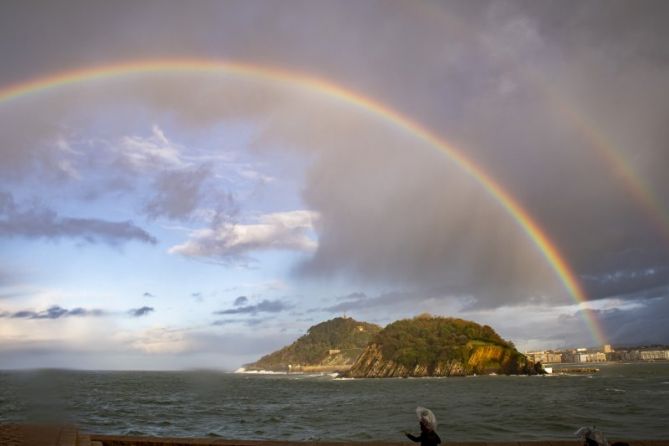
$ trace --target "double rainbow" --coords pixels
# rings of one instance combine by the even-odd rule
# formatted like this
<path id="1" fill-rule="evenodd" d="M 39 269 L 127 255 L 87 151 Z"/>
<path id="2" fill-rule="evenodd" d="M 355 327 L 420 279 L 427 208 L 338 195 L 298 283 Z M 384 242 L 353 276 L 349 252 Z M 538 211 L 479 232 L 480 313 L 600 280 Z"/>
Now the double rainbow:
<path id="1" fill-rule="evenodd" d="M 585 304 L 587 297 L 575 274 L 557 247 L 525 209 L 490 175 L 463 153 L 435 134 L 411 119 L 386 105 L 373 99 L 324 79 L 278 68 L 228 61 L 189 59 L 160 59 L 135 61 L 73 70 L 38 78 L 0 89 L 0 104 L 48 90 L 81 82 L 133 75 L 163 73 L 216 73 L 239 76 L 262 81 L 275 82 L 296 86 L 337 100 L 380 118 L 442 152 L 463 171 L 473 178 L 508 212 L 543 255 L 552 268 L 575 303 L 579 304 L 586 324 L 595 342 L 600 345 L 605 343 L 606 336 L 594 315 Z"/>

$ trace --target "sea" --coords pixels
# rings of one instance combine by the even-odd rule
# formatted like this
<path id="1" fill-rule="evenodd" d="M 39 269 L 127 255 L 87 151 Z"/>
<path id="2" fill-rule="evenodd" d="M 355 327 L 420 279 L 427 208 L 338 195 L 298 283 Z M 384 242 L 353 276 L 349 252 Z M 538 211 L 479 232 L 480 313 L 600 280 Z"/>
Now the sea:
<path id="1" fill-rule="evenodd" d="M 652 363 L 598 364 L 599 372 L 593 373 L 544 376 L 486 376 L 402 379 L 338 379 L 328 375 L 282 375 L 238 374 L 209 371 L 147 372 L 46 370 L 26 371 L 0 371 L 0 422 L 69 422 L 88 432 L 100 434 L 202 437 L 304 441 L 407 441 L 402 432 L 409 431 L 418 434 L 418 424 L 415 412 L 417 406 L 427 407 L 437 415 L 439 433 L 443 441 L 476 441 L 569 440 L 580 426 L 594 425 L 612 439 L 669 439 L 669 362 Z"/>

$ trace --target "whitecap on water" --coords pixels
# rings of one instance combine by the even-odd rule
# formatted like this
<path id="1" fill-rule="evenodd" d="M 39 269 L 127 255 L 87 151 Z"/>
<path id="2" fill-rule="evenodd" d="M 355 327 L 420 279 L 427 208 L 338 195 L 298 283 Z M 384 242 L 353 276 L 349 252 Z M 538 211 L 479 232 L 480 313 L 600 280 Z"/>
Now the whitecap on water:
<path id="1" fill-rule="evenodd" d="M 626 391 L 622 389 L 612 388 L 605 388 L 605 391 L 620 393 L 622 393 L 626 392 Z"/>

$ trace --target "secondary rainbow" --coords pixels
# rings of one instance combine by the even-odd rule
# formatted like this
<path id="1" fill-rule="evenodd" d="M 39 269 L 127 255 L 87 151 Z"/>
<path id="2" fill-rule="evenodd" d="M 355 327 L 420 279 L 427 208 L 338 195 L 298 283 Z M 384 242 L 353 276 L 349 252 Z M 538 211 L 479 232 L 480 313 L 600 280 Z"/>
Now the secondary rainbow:
<path id="1" fill-rule="evenodd" d="M 597 320 L 585 304 L 587 300 L 585 293 L 571 268 L 556 246 L 525 209 L 498 183 L 480 167 L 451 145 L 421 125 L 388 106 L 373 99 L 324 79 L 275 67 L 269 67 L 231 61 L 191 59 L 161 59 L 134 61 L 72 70 L 34 79 L 0 89 L 0 104 L 43 91 L 82 82 L 139 74 L 192 72 L 217 73 L 246 77 L 298 86 L 338 100 L 381 118 L 444 153 L 461 169 L 477 181 L 513 218 L 540 251 L 551 266 L 574 302 L 578 304 L 583 312 L 585 322 L 595 342 L 601 345 L 605 343 L 605 335 Z"/>
<path id="2" fill-rule="evenodd" d="M 623 154 L 623 150 L 619 147 L 599 129 L 592 119 L 572 105 L 568 106 L 560 95 L 549 91 L 550 97 L 556 106 L 584 135 L 599 156 L 607 162 L 613 172 L 620 180 L 639 208 L 643 211 L 665 241 L 669 246 L 669 212 L 658 195 L 653 190 L 651 186 L 641 178 Z"/>
<path id="3" fill-rule="evenodd" d="M 508 72 L 520 75 L 532 85 L 536 87 L 536 91 L 546 99 L 549 105 L 562 115 L 585 137 L 596 154 L 619 180 L 637 207 L 647 216 L 649 221 L 663 238 L 665 243 L 669 246 L 669 209 L 649 182 L 635 169 L 622 148 L 597 125 L 595 121 L 583 109 L 578 107 L 578 101 L 568 95 L 566 91 L 556 88 L 554 80 L 549 80 L 540 71 L 525 63 L 518 54 L 498 46 L 498 41 L 491 39 L 482 39 L 467 24 L 457 17 L 447 13 L 443 9 L 432 3 L 416 3 L 416 10 L 422 12 L 430 20 L 436 19 L 442 21 L 445 27 L 455 31 L 464 38 L 472 40 L 485 47 L 487 56 L 501 64 Z"/>

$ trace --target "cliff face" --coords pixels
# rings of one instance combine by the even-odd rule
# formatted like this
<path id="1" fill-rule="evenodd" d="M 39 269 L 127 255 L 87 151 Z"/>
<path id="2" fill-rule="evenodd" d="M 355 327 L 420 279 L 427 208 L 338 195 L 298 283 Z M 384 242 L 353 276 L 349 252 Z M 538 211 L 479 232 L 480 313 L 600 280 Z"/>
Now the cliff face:
<path id="1" fill-rule="evenodd" d="M 380 332 L 364 351 L 345 376 L 352 377 L 416 377 L 439 376 L 462 376 L 476 374 L 535 374 L 532 364 L 510 344 L 501 339 L 491 328 L 470 322 L 457 319 L 423 317 L 409 321 L 399 321 L 390 325 Z"/>
<path id="2" fill-rule="evenodd" d="M 244 367 L 248 370 L 289 371 L 318 372 L 341 371 L 349 369 L 369 342 L 382 329 L 377 325 L 357 321 L 351 318 L 336 318 L 311 327 L 306 334 L 290 345 L 263 357 L 256 362 Z"/>
<path id="3" fill-rule="evenodd" d="M 436 364 L 423 364 L 419 363 L 412 366 L 404 365 L 390 359 L 385 359 L 382 353 L 381 347 L 377 344 L 371 344 L 365 350 L 348 372 L 345 374 L 349 377 L 410 377 L 447 376 L 462 376 L 465 374 L 463 364 L 458 361 L 437 362 Z"/>

